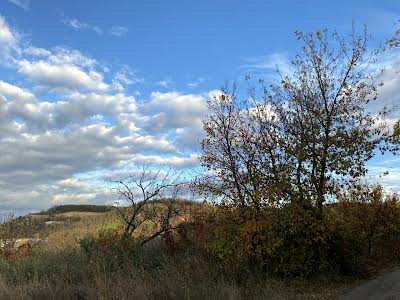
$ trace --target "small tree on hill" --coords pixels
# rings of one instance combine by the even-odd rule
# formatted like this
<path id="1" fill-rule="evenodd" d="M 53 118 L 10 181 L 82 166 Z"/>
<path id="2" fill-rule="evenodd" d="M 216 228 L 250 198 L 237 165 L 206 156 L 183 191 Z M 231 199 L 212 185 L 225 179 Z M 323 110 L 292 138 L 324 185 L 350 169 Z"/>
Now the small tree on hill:
<path id="1" fill-rule="evenodd" d="M 179 207 L 176 202 L 183 184 L 181 180 L 181 176 L 170 168 L 154 169 L 146 165 L 137 168 L 131 172 L 127 180 L 115 181 L 113 183 L 123 205 L 129 204 L 123 207 L 117 206 L 119 214 L 125 225 L 123 239 L 126 239 L 131 236 L 136 234 L 139 239 L 139 245 L 141 246 L 157 237 L 169 232 L 174 229 L 173 221 L 181 212 Z"/>

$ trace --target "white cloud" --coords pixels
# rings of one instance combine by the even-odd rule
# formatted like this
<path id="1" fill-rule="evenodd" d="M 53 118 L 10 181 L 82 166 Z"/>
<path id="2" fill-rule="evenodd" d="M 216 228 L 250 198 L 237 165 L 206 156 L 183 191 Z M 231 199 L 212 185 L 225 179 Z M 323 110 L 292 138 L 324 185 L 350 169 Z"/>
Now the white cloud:
<path id="1" fill-rule="evenodd" d="M 80 21 L 76 19 L 70 19 L 66 18 L 68 19 L 62 19 L 61 22 L 67 26 L 68 26 L 74 29 L 75 30 L 80 30 L 84 29 L 87 30 L 91 30 L 95 32 L 96 34 L 101 35 L 103 34 L 103 30 L 99 27 L 97 26 L 89 25 L 88 23 Z"/>
<path id="2" fill-rule="evenodd" d="M 367 179 L 375 183 L 382 184 L 388 191 L 393 192 L 400 192 L 399 177 L 400 179 L 400 159 L 391 157 L 391 155 L 387 155 L 390 157 L 382 161 L 377 161 L 369 163 L 368 168 L 368 174 Z"/>
<path id="3" fill-rule="evenodd" d="M 47 57 L 51 55 L 51 51 L 46 50 L 46 49 L 34 47 L 33 46 L 29 46 L 29 47 L 23 50 L 23 52 L 24 54 L 36 57 Z"/>
<path id="4" fill-rule="evenodd" d="M 173 83 L 173 81 L 168 79 L 164 79 L 166 80 L 163 80 L 156 82 L 156 84 L 164 88 L 166 88 L 170 87 Z"/>
<path id="5" fill-rule="evenodd" d="M 86 72 L 76 65 L 66 64 L 53 64 L 48 61 L 34 61 L 22 60 L 18 62 L 19 68 L 19 72 L 23 74 L 40 85 L 48 86 L 54 88 L 60 87 L 75 90 L 105 91 L 110 87 L 103 80 L 103 76 L 98 72 L 91 70 Z"/>
<path id="6" fill-rule="evenodd" d="M 78 66 L 84 68 L 92 68 L 96 66 L 98 62 L 94 59 L 87 56 L 86 56 L 79 51 L 71 49 L 60 47 L 56 47 L 48 58 L 49 62 L 53 64 L 70 64 Z"/>
<path id="7" fill-rule="evenodd" d="M 0 126 L 1 130 L 0 165 L 0 186 L 6 195 L 0 207 L 4 211 L 14 210 L 22 211 L 43 209 L 51 205 L 63 203 L 101 203 L 113 201 L 113 195 L 104 187 L 73 178 L 77 175 L 96 170 L 118 170 L 131 163 L 169 164 L 179 168 L 189 168 L 198 164 L 196 154 L 180 155 L 174 141 L 164 135 L 149 134 L 140 133 L 141 128 L 136 132 L 125 134 L 119 127 L 105 121 L 111 117 L 117 119 L 122 113 L 140 118 L 135 98 L 121 93 L 114 94 L 72 93 L 64 101 L 48 102 L 38 100 L 37 96 L 25 89 L 0 81 Z M 11 121 L 18 118 L 20 125 Z M 94 124 L 84 125 L 90 119 Z M 7 123 L 7 131 L 2 128 Z M 96 177 L 101 181 L 102 175 Z M 161 102 L 153 101 L 154 105 Z"/>
<path id="8" fill-rule="evenodd" d="M 93 123 L 104 122 L 104 117 L 110 118 L 115 120 L 122 114 L 134 114 L 136 110 L 136 99 L 132 96 L 128 96 L 122 93 L 110 94 L 100 94 L 91 92 L 87 93 L 70 93 L 58 101 L 51 102 L 39 101 L 32 93 L 10 84 L 0 81 L 0 98 L 5 101 L 0 102 L 3 113 L 7 114 L 9 118 L 17 118 L 23 121 L 32 129 L 45 129 L 49 130 L 56 129 L 62 129 L 71 126 L 79 126 L 88 122 Z"/>
<path id="9" fill-rule="evenodd" d="M 144 104 L 141 108 L 141 113 L 146 116 L 140 120 L 144 122 L 142 124 L 147 130 L 160 132 L 166 130 L 179 128 L 183 127 L 202 126 L 202 119 L 207 110 L 205 101 L 206 95 L 182 94 L 175 92 L 159 93 L 161 92 L 152 92 L 149 101 Z"/>
<path id="10" fill-rule="evenodd" d="M 189 88 L 193 88 L 197 87 L 203 83 L 204 83 L 206 79 L 202 77 L 201 77 L 197 78 L 197 79 L 193 81 L 188 83 L 187 85 Z"/>
<path id="11" fill-rule="evenodd" d="M 136 108 L 136 102 L 134 97 L 119 93 L 111 95 L 103 94 L 89 93 L 83 94 L 79 93 L 76 93 L 68 95 L 68 101 L 61 101 L 54 104 L 54 110 L 53 112 L 55 123 L 54 125 L 60 128 L 73 124 L 81 124 L 90 119 L 96 122 L 103 122 L 103 116 L 105 116 L 116 119 L 119 114 L 124 112 L 129 113 L 135 112 Z"/>
<path id="12" fill-rule="evenodd" d="M 133 114 L 125 114 L 120 117 L 120 124 L 132 132 L 139 132 L 143 131 L 150 135 L 159 136 L 168 136 L 178 150 L 182 153 L 199 150 L 199 141 L 204 137 L 202 120 L 207 112 L 206 99 L 211 96 L 208 94 L 183 94 L 176 92 L 168 92 L 164 93 L 158 92 L 152 92 L 149 99 L 138 105 L 137 111 Z"/>
<path id="13" fill-rule="evenodd" d="M 18 119 L 20 120 L 19 126 L 19 130 L 23 129 L 28 123 L 31 129 L 44 128 L 50 123 L 49 117 L 50 117 L 49 113 L 51 110 L 51 104 L 46 102 L 38 102 L 34 95 L 27 91 L 15 86 L 2 81 L 0 81 L 0 99 L 4 100 L 0 102 L 0 110 L 2 113 L 2 118 L 6 121 Z M 21 123 L 22 119 L 25 123 Z"/>
<path id="14" fill-rule="evenodd" d="M 13 101 L 30 101 L 35 98 L 33 94 L 22 89 L 18 87 L 7 83 L 3 81 L 0 81 L 0 95 L 1 95 L 7 99 L 11 99 Z"/>
<path id="15" fill-rule="evenodd" d="M 136 75 L 128 66 L 125 66 L 115 74 L 113 79 L 112 80 L 112 84 L 114 89 L 119 91 L 123 91 L 125 88 L 125 86 L 128 86 L 141 83 L 144 83 L 144 78 L 142 78 Z"/>
<path id="16" fill-rule="evenodd" d="M 160 166 L 166 165 L 167 166 L 171 166 L 178 169 L 187 168 L 191 168 L 199 166 L 198 154 L 191 154 L 188 156 L 173 156 L 167 157 L 147 155 L 138 155 L 134 157 L 131 161 L 135 164 L 139 165 Z"/>
<path id="17" fill-rule="evenodd" d="M 383 82 L 383 86 L 378 89 L 379 95 L 379 101 L 375 101 L 370 105 L 382 107 L 383 105 L 387 105 L 389 107 L 393 107 L 397 106 L 394 117 L 398 119 L 398 114 L 400 110 L 400 95 L 399 91 L 400 83 L 400 59 L 397 54 L 394 55 L 390 54 L 385 57 L 386 58 L 383 64 L 378 67 L 383 67 L 384 71 L 379 79 Z"/>
<path id="18" fill-rule="evenodd" d="M 245 59 L 246 63 L 241 66 L 241 68 L 251 73 L 258 72 L 262 72 L 264 76 L 271 78 L 275 78 L 277 74 L 276 73 L 278 70 L 284 76 L 292 74 L 294 69 L 287 55 L 283 53 L 272 53 L 274 54 L 262 55 L 264 56 L 250 57 Z"/>
<path id="19" fill-rule="evenodd" d="M 4 18 L 0 15 L 0 63 L 4 63 L 2 64 L 8 63 L 11 57 L 12 53 L 15 49 L 19 39 L 16 31 L 12 30 Z"/>
<path id="20" fill-rule="evenodd" d="M 16 32 L 1 18 L 0 41 L 10 49 L 10 66 L 7 71 L 16 73 L 17 82 L 0 81 L 0 187 L 4 196 L 0 205 L 0 211 L 15 211 L 24 212 L 46 208 L 57 203 L 85 202 L 98 203 L 114 201 L 113 195 L 103 184 L 105 172 L 122 173 L 127 171 L 130 164 L 150 161 L 154 165 L 167 163 L 179 168 L 189 168 L 197 164 L 197 156 L 186 151 L 184 144 L 197 135 L 201 116 L 205 111 L 204 95 L 153 92 L 147 102 L 139 102 L 126 91 L 128 86 L 145 82 L 126 65 L 115 72 L 110 66 L 105 67 L 96 60 L 76 50 L 60 47 L 48 49 L 37 47 L 17 38 Z M 97 174 L 89 180 L 84 174 Z"/>
<path id="21" fill-rule="evenodd" d="M 112 26 L 109 32 L 111 35 L 119 37 L 126 35 L 128 31 L 128 29 L 127 27 L 115 25 L 116 26 Z"/>
<path id="22" fill-rule="evenodd" d="M 7 0 L 10 2 L 24 9 L 25 10 L 29 10 L 30 4 L 30 0 Z"/>
<path id="23" fill-rule="evenodd" d="M 87 23 L 88 22 L 81 21 L 75 18 L 65 18 L 61 20 L 61 23 L 77 31 L 84 30 L 89 30 L 94 32 L 99 35 L 103 35 L 103 30 L 101 27 Z M 127 34 L 128 32 L 128 28 L 123 26 L 115 25 L 108 30 L 109 34 L 113 36 L 121 37 Z"/>
<path id="24" fill-rule="evenodd" d="M 15 44 L 16 40 L 16 39 L 9 26 L 5 20 L 1 15 L 0 18 L 0 45 L 7 46 Z"/>

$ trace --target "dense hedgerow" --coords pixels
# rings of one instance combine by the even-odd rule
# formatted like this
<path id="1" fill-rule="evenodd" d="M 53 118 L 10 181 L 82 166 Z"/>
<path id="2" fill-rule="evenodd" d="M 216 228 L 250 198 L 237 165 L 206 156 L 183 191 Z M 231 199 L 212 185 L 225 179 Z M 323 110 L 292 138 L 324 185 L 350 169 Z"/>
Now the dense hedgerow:
<path id="1" fill-rule="evenodd" d="M 190 245 L 207 253 L 218 260 L 228 273 L 237 274 L 244 274 L 248 273 L 270 275 L 281 277 L 307 277 L 325 274 L 348 275 L 361 275 L 388 265 L 396 263 L 399 259 L 398 252 L 400 248 L 400 203 L 396 195 L 385 195 L 380 187 L 362 186 L 356 191 L 351 191 L 337 202 L 325 206 L 323 219 L 314 210 L 293 204 L 289 204 L 280 208 L 265 208 L 260 211 L 249 208 L 234 208 L 227 206 L 220 206 L 216 209 L 205 214 L 194 216 L 192 222 L 183 224 L 174 236 L 175 248 L 186 248 Z"/>

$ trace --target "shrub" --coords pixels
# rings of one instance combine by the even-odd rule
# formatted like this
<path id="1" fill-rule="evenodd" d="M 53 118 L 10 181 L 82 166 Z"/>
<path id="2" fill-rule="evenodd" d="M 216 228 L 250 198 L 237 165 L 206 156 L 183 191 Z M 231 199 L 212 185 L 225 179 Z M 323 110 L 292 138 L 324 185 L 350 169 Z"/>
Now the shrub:
<path id="1" fill-rule="evenodd" d="M 323 274 L 356 275 L 368 274 L 372 271 L 392 264 L 399 260 L 400 240 L 400 207 L 398 198 L 393 195 L 385 195 L 381 188 L 365 186 L 363 188 L 347 190 L 346 194 L 339 198 L 339 202 L 324 206 L 323 218 L 311 207 L 298 206 L 294 202 L 279 208 L 264 208 L 258 210 L 247 207 L 233 207 L 222 205 L 204 215 L 194 215 L 191 222 L 182 224 L 174 234 L 168 237 L 168 244 L 175 250 L 190 248 L 199 249 L 215 258 L 227 273 L 238 275 L 251 273 L 260 275 L 265 274 L 282 277 L 308 277 Z"/>
<path id="2" fill-rule="evenodd" d="M 292 204 L 273 211 L 275 216 L 274 221 L 270 227 L 269 234 L 272 238 L 265 240 L 267 244 L 262 248 L 266 249 L 265 254 L 269 263 L 266 267 L 269 272 L 280 277 L 307 277 L 324 272 L 329 268 L 328 263 L 328 250 L 330 238 L 330 233 L 324 221 L 318 218 L 313 210 L 308 210 L 296 205 Z"/>
<path id="3" fill-rule="evenodd" d="M 189 224 L 183 224 L 178 232 L 177 243 L 193 244 L 197 249 L 203 247 L 204 251 L 216 258 L 228 273 L 239 275 L 250 273 L 278 275 L 284 277 L 310 276 L 325 271 L 329 269 L 328 256 L 331 237 L 331 233 L 325 222 L 317 218 L 313 212 L 294 205 L 289 205 L 282 208 L 268 208 L 258 211 L 248 208 L 233 208 L 220 205 L 216 212 L 209 213 L 208 217 L 198 218 Z"/>
<path id="4" fill-rule="evenodd" d="M 136 241 L 132 238 L 126 239 L 122 239 L 121 231 L 111 228 L 100 230 L 96 236 L 89 235 L 79 240 L 80 247 L 86 255 L 90 263 L 100 263 L 108 270 L 113 270 L 122 268 L 125 264 L 129 263 L 136 249 Z"/>
<path id="5" fill-rule="evenodd" d="M 358 184 L 347 190 L 345 194 L 340 197 L 340 201 L 331 208 L 329 214 L 329 221 L 335 229 L 336 235 L 336 243 L 331 254 L 337 257 L 339 265 L 339 272 L 347 274 L 365 272 L 372 268 L 382 267 L 399 259 L 398 255 L 400 248 L 400 209 L 399 200 L 396 195 L 385 194 L 380 186 L 370 186 Z"/>

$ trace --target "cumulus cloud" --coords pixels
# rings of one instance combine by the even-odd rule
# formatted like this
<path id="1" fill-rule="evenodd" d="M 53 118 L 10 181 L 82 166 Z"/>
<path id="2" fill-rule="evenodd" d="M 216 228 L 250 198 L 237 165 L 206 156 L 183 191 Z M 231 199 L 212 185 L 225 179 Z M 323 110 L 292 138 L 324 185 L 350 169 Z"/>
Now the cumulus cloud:
<path id="1" fill-rule="evenodd" d="M 197 156 L 183 152 L 182 144 L 188 128 L 198 126 L 198 121 L 192 122 L 190 118 L 201 115 L 204 111 L 203 95 L 188 95 L 177 93 L 152 93 L 147 101 L 138 102 L 135 97 L 127 93 L 127 86 L 145 82 L 128 67 L 124 66 L 115 72 L 101 65 L 94 59 L 76 50 L 63 47 L 47 49 L 30 45 L 22 47 L 17 33 L 1 18 L 0 35 L 1 47 L 10 53 L 8 70 L 19 76 L 18 83 L 0 80 L 0 185 L 3 195 L 0 211 L 15 211 L 22 213 L 34 210 L 44 209 L 51 205 L 66 203 L 101 203 L 114 201 L 113 196 L 104 185 L 104 173 L 111 172 L 121 174 L 126 173 L 131 163 L 171 164 L 177 168 L 189 168 L 197 164 Z M 84 178 L 87 173 L 97 174 L 89 180 Z M 161 116 L 167 111 L 168 115 Z"/>
<path id="2" fill-rule="evenodd" d="M 0 63 L 7 63 L 18 42 L 18 35 L 16 31 L 13 31 L 4 18 L 0 14 Z"/>
<path id="3" fill-rule="evenodd" d="M 41 102 L 39 103 L 33 94 L 20 88 L 2 81 L 0 81 L 0 110 L 2 113 L 3 120 L 7 122 L 11 120 L 15 122 L 15 119 L 23 120 L 27 123 L 19 123 L 18 127 L 21 131 L 28 123 L 31 128 L 42 128 L 49 123 L 49 109 L 52 104 L 45 102 Z"/>
<path id="4" fill-rule="evenodd" d="M 7 46 L 15 44 L 16 40 L 16 39 L 10 28 L 5 19 L 1 16 L 0 17 L 0 44 L 3 46 Z"/>
<path id="5" fill-rule="evenodd" d="M 187 94 L 181 94 L 177 92 L 168 92 L 164 93 L 158 92 L 152 92 L 148 101 L 141 107 L 141 111 L 144 116 L 141 121 L 144 128 L 150 132 L 161 132 L 177 128 L 197 126 L 202 126 L 202 119 L 207 111 L 205 99 L 206 95 Z"/>
<path id="6" fill-rule="evenodd" d="M 26 199 L 37 201 L 40 197 L 47 197 L 47 202 L 42 200 L 28 207 L 41 207 L 57 203 L 65 203 L 70 196 L 70 202 L 98 200 L 101 195 L 94 191 L 99 190 L 95 186 L 89 191 L 77 185 L 72 188 L 65 185 L 65 180 L 78 174 L 96 170 L 118 169 L 120 165 L 130 161 L 138 154 L 146 152 L 155 153 L 162 153 L 175 152 L 175 148 L 166 140 L 149 136 L 136 135 L 130 136 L 119 136 L 116 128 L 105 124 L 95 124 L 87 126 L 81 126 L 75 130 L 61 131 L 44 131 L 33 135 L 25 131 L 9 135 L 1 139 L 0 158 L 0 185 L 4 194 L 2 204 L 7 202 L 10 208 L 13 203 L 16 208 L 21 202 L 25 203 Z M 31 195 L 31 191 L 36 191 L 40 196 Z M 41 191 L 39 187 L 47 187 Z"/>
<path id="7" fill-rule="evenodd" d="M 9 26 L 4 18 L 0 17 L 0 44 L 10 55 L 8 70 L 15 80 L 0 80 L 0 187 L 3 193 L 0 211 L 16 211 L 20 213 L 47 208 L 51 205 L 66 203 L 101 203 L 114 201 L 113 196 L 104 185 L 105 173 L 121 174 L 126 173 L 132 163 L 150 163 L 154 166 L 168 164 L 180 169 L 190 168 L 198 164 L 197 156 L 183 149 L 185 137 L 189 138 L 190 128 L 198 128 L 200 118 L 204 111 L 204 95 L 156 92 L 138 102 L 134 95 L 129 94 L 128 87 L 145 81 L 126 65 L 115 71 L 98 63 L 98 61 L 76 50 L 64 47 L 42 48 L 20 40 L 18 33 Z M 74 22 L 73 26 L 77 27 L 86 25 Z M 84 174 L 92 174 L 90 179 Z M 121 34 L 127 30 L 120 29 Z"/>
<path id="8" fill-rule="evenodd" d="M 42 48 L 32 47 L 34 46 L 29 46 L 29 47 L 24 49 L 23 52 L 24 54 L 35 57 L 47 57 L 51 55 L 51 51 Z"/>
<path id="9" fill-rule="evenodd" d="M 120 93 L 111 95 L 107 95 L 92 93 L 81 94 L 79 93 L 75 93 L 68 96 L 69 100 L 56 103 L 56 106 L 54 112 L 57 116 L 56 124 L 60 127 L 76 122 L 76 123 L 81 124 L 85 121 L 94 116 L 102 116 L 115 117 L 120 113 L 125 111 L 130 112 L 134 112 L 136 109 L 136 102 L 134 97 Z"/>
<path id="10" fill-rule="evenodd" d="M 15 101 L 23 102 L 27 101 L 31 101 L 35 98 L 33 94 L 23 89 L 5 82 L 4 81 L 0 81 L 0 94 L 7 99 L 9 99 Z"/>
<path id="11" fill-rule="evenodd" d="M 94 70 L 85 70 L 80 66 L 72 63 L 68 63 L 68 61 L 56 62 L 50 59 L 46 61 L 42 60 L 36 61 L 22 60 L 18 62 L 18 72 L 23 74 L 36 83 L 43 86 L 51 88 L 65 88 L 70 90 L 106 91 L 110 86 L 104 82 L 102 74 Z"/>
<path id="12" fill-rule="evenodd" d="M 199 164 L 195 154 L 181 155 L 178 143 L 167 135 L 148 131 L 140 127 L 134 132 L 126 132 L 128 123 L 120 123 L 120 115 L 128 115 L 132 121 L 145 117 L 134 97 L 119 93 L 113 94 L 81 93 L 77 92 L 68 94 L 63 100 L 49 102 L 44 101 L 28 90 L 0 80 L 0 126 L 2 130 L 0 136 L 0 186 L 6 195 L 0 209 L 21 211 L 43 209 L 51 205 L 63 203 L 103 203 L 114 199 L 107 188 L 75 178 L 77 175 L 100 170 L 97 180 L 104 179 L 104 170 L 118 170 L 132 163 L 150 163 L 154 166 L 168 164 L 178 168 L 190 168 Z M 193 107 L 203 96 L 176 94 L 177 98 L 174 102 L 174 95 L 153 94 L 152 99 L 152 109 L 159 105 L 175 110 L 184 115 L 189 106 L 176 108 L 188 100 Z M 179 123 L 181 127 L 189 122 L 183 119 Z M 164 124 L 174 131 L 173 126 Z M 200 111 L 202 106 L 198 104 Z"/>
<path id="13" fill-rule="evenodd" d="M 176 92 L 168 92 L 164 93 L 158 92 L 154 92 L 150 94 L 150 98 L 142 104 L 138 106 L 138 113 L 132 117 L 135 123 L 135 129 L 137 126 L 149 134 L 158 135 L 162 134 L 167 135 L 173 140 L 175 145 L 181 152 L 190 151 L 197 151 L 199 147 L 199 142 L 202 138 L 204 134 L 202 120 L 207 112 L 206 99 L 211 96 L 207 94 L 183 94 Z"/>

